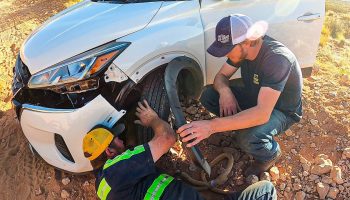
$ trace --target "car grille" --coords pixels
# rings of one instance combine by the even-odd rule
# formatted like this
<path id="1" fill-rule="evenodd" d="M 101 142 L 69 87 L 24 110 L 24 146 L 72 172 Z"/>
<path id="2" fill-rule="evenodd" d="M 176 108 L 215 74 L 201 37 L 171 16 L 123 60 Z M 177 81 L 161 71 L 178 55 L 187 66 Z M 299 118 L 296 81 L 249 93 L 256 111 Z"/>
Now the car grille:
<path id="1" fill-rule="evenodd" d="M 13 67 L 13 72 L 14 76 L 12 84 L 12 91 L 14 95 L 16 94 L 18 90 L 24 87 L 28 82 L 31 75 L 26 65 L 23 63 L 18 55 L 14 69 Z"/>
<path id="2" fill-rule="evenodd" d="M 66 143 L 64 141 L 63 137 L 61 135 L 57 134 L 56 133 L 54 137 L 55 141 L 55 144 L 60 153 L 68 160 L 74 163 L 75 163 L 75 162 L 68 148 L 67 147 Z"/>

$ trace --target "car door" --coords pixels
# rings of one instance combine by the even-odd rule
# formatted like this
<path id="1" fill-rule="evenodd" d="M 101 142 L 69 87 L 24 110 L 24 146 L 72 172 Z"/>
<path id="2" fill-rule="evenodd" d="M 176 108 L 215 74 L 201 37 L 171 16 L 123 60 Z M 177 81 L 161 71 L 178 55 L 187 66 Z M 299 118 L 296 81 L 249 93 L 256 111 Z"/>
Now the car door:
<path id="1" fill-rule="evenodd" d="M 292 1 L 278 0 L 202 0 L 201 5 L 201 16 L 204 28 L 205 40 L 205 46 L 207 49 L 215 39 L 215 26 L 220 19 L 231 14 L 238 13 L 244 14 L 250 16 L 254 21 L 258 21 L 262 20 L 267 22 L 269 26 L 267 34 L 286 45 L 297 57 L 302 68 L 311 67 L 315 61 L 317 51 L 323 22 L 325 14 L 325 0 L 296 0 Z M 206 53 L 206 66 L 207 84 L 213 83 L 214 77 L 227 58 L 216 58 Z M 232 78 L 240 77 L 240 73 L 236 73 Z"/>

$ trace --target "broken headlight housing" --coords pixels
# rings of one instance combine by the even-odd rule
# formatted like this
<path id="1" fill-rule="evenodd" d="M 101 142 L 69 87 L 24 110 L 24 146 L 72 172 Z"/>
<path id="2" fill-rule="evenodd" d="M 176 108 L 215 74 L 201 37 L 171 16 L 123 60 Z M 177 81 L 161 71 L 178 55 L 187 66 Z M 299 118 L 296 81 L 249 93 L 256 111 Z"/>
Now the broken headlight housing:
<path id="1" fill-rule="evenodd" d="M 111 64 L 113 60 L 123 52 L 130 44 L 129 42 L 111 42 L 106 44 L 68 59 L 49 68 L 35 74 L 31 77 L 28 83 L 28 88 L 35 89 L 44 88 L 60 93 L 84 92 L 85 91 L 97 89 L 99 85 L 99 78 L 98 74 Z"/>

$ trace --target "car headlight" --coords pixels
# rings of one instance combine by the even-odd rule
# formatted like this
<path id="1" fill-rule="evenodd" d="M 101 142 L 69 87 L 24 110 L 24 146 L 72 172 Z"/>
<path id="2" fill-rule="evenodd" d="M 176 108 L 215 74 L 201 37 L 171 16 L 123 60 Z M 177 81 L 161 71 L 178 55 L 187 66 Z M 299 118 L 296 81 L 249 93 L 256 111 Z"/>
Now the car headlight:
<path id="1" fill-rule="evenodd" d="M 78 55 L 67 60 L 57 64 L 32 76 L 28 83 L 28 88 L 44 88 L 48 87 L 56 91 L 58 86 L 63 86 L 74 87 L 82 85 L 89 87 L 89 82 L 96 86 L 96 76 L 107 66 L 111 64 L 113 60 L 125 50 L 130 44 L 129 42 L 112 42 Z M 67 88 L 65 89 L 60 92 L 66 92 Z"/>

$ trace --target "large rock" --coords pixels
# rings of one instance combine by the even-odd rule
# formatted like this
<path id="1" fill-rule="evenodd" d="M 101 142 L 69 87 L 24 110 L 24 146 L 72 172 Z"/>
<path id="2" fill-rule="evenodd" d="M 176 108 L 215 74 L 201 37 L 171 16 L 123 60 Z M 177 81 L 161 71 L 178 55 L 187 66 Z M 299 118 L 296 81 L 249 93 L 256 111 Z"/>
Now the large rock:
<path id="1" fill-rule="evenodd" d="M 271 168 L 270 168 L 269 172 L 271 176 L 271 178 L 274 182 L 275 181 L 279 179 L 279 169 L 275 166 Z"/>
<path id="2" fill-rule="evenodd" d="M 258 182 L 259 180 L 259 178 L 255 175 L 249 175 L 246 179 L 246 183 L 250 185 Z"/>
<path id="3" fill-rule="evenodd" d="M 336 97 L 337 96 L 337 92 L 333 91 L 328 94 L 332 97 Z"/>
<path id="4" fill-rule="evenodd" d="M 305 177 L 309 176 L 309 172 L 305 171 L 303 171 L 302 175 Z"/>
<path id="5" fill-rule="evenodd" d="M 310 119 L 310 123 L 315 126 L 316 125 L 318 124 L 318 120 Z"/>
<path id="6" fill-rule="evenodd" d="M 321 182 L 320 181 L 317 185 L 317 191 L 319 195 L 320 199 L 325 199 L 325 198 L 328 193 L 329 189 L 329 185 L 327 184 L 325 184 Z"/>
<path id="7" fill-rule="evenodd" d="M 333 183 L 331 182 L 333 182 L 331 177 L 327 176 L 323 176 L 321 180 L 322 183 L 331 184 Z"/>
<path id="8" fill-rule="evenodd" d="M 300 154 L 299 159 L 302 164 L 309 163 L 311 163 L 301 155 Z"/>
<path id="9" fill-rule="evenodd" d="M 61 198 L 66 199 L 70 197 L 70 195 L 66 190 L 62 190 L 61 193 Z"/>
<path id="10" fill-rule="evenodd" d="M 314 174 L 319 175 L 329 173 L 331 170 L 333 165 L 331 160 L 327 158 L 329 157 L 323 154 L 319 154 L 314 160 L 314 164 L 311 169 L 311 173 Z"/>
<path id="11" fill-rule="evenodd" d="M 301 191 L 298 191 L 295 196 L 295 200 L 304 200 L 306 196 L 305 192 Z"/>
<path id="12" fill-rule="evenodd" d="M 319 176 L 312 174 L 309 176 L 309 180 L 312 181 L 314 181 L 320 178 Z"/>
<path id="13" fill-rule="evenodd" d="M 343 152 L 342 157 L 344 159 L 350 158 L 350 147 L 346 148 L 345 148 Z"/>
<path id="14" fill-rule="evenodd" d="M 341 168 L 337 166 L 334 166 L 331 171 L 330 176 L 335 183 L 339 184 L 343 184 L 344 182 L 343 178 L 342 180 L 342 175 Z"/>
<path id="15" fill-rule="evenodd" d="M 261 180 L 271 181 L 271 177 L 269 173 L 267 172 L 263 172 L 260 177 L 260 181 Z"/>
<path id="16" fill-rule="evenodd" d="M 302 165 L 304 171 L 310 172 L 309 171 L 311 167 L 311 163 L 301 155 L 300 154 L 299 159 Z"/>
<path id="17" fill-rule="evenodd" d="M 82 186 L 85 187 L 89 186 L 90 185 L 89 181 L 85 181 Z"/>
<path id="18" fill-rule="evenodd" d="M 328 162 L 327 162 L 324 164 L 316 165 L 312 166 L 311 171 L 312 174 L 320 175 L 325 174 L 330 172 L 332 168 L 332 164 Z"/>
<path id="19" fill-rule="evenodd" d="M 35 195 L 38 196 L 42 194 L 42 191 L 40 187 L 37 189 L 35 189 Z"/>
<path id="20" fill-rule="evenodd" d="M 303 163 L 302 166 L 303 170 L 307 172 L 309 172 L 311 167 L 311 163 Z"/>
<path id="21" fill-rule="evenodd" d="M 293 189 L 294 191 L 298 191 L 302 189 L 302 185 L 298 183 L 294 183 L 293 185 Z"/>
<path id="22" fill-rule="evenodd" d="M 285 133 L 288 137 L 293 136 L 294 136 L 294 133 L 289 129 L 285 131 Z"/>
<path id="23" fill-rule="evenodd" d="M 316 164 L 320 164 L 324 161 L 322 160 L 327 160 L 329 157 L 327 155 L 323 154 L 320 154 L 315 157 L 317 158 L 314 158 L 313 163 Z"/>
<path id="24" fill-rule="evenodd" d="M 327 196 L 328 197 L 332 199 L 336 199 L 339 192 L 339 190 L 337 188 L 333 187 L 331 188 L 330 188 L 328 193 Z"/>
<path id="25" fill-rule="evenodd" d="M 282 182 L 279 186 L 279 189 L 283 191 L 286 187 L 286 184 Z"/>
<path id="26" fill-rule="evenodd" d="M 62 184 L 64 185 L 68 185 L 70 183 L 70 179 L 67 177 L 62 179 Z"/>

